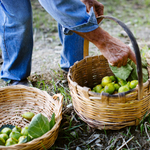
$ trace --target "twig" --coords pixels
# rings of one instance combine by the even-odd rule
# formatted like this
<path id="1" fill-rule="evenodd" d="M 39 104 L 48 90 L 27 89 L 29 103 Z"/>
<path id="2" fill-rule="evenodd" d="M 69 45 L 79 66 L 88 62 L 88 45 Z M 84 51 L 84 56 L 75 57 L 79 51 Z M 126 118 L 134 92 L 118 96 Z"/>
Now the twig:
<path id="1" fill-rule="evenodd" d="M 126 142 L 121 145 L 117 150 L 120 150 L 122 148 L 129 142 L 134 138 L 134 136 L 132 137 Z"/>
<path id="2" fill-rule="evenodd" d="M 80 122 L 80 121 L 76 119 L 75 115 L 74 115 L 72 111 L 71 114 L 73 118 L 75 121 L 76 122 Z"/>
<path id="3" fill-rule="evenodd" d="M 88 145 L 94 141 L 99 138 L 99 135 L 97 136 L 88 142 L 87 143 L 86 145 Z"/>
<path id="4" fill-rule="evenodd" d="M 114 144 L 115 146 L 115 144 L 118 140 L 119 139 L 121 138 L 119 137 L 115 139 L 114 140 L 108 147 L 107 146 L 105 150 L 109 150 Z"/>
<path id="5" fill-rule="evenodd" d="M 146 134 L 147 134 L 149 140 L 150 142 L 150 137 L 147 131 L 147 122 L 145 122 L 144 125 Z"/>
<path id="6" fill-rule="evenodd" d="M 127 148 L 129 149 L 127 150 L 130 150 L 124 138 L 122 136 L 123 142 L 124 143 L 125 143 Z"/>
<path id="7" fill-rule="evenodd" d="M 140 147 L 141 147 L 140 143 L 136 140 L 136 142 L 139 146 Z"/>
<path id="8" fill-rule="evenodd" d="M 68 93 L 70 93 L 69 89 L 64 86 L 60 83 L 58 84 L 65 89 Z"/>

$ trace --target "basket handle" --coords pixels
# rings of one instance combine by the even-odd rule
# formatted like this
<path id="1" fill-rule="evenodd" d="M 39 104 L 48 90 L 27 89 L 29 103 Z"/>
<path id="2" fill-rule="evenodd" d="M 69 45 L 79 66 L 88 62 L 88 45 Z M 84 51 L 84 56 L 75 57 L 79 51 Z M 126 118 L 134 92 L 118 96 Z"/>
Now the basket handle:
<path id="1" fill-rule="evenodd" d="M 59 108 L 57 108 L 59 112 L 58 114 L 59 117 L 62 112 L 62 107 L 63 107 L 63 95 L 60 93 L 53 95 L 52 97 L 55 100 L 55 103 L 57 103 L 58 104 Z M 57 99 L 57 98 L 59 98 Z M 58 99 L 60 99 L 58 100 Z M 56 116 L 57 117 L 57 116 Z"/>
<path id="2" fill-rule="evenodd" d="M 63 95 L 60 93 L 56 94 L 55 94 L 51 97 L 56 101 L 58 101 L 61 105 L 63 102 Z M 57 98 L 59 98 L 59 102 L 58 99 Z"/>
<path id="3" fill-rule="evenodd" d="M 139 48 L 136 40 L 134 36 L 128 27 L 122 22 L 118 19 L 111 16 L 106 16 L 102 15 L 102 16 L 97 17 L 97 19 L 109 19 L 114 21 L 121 26 L 128 35 L 132 44 L 136 57 L 137 66 L 138 82 L 138 98 L 139 100 L 142 99 L 143 95 L 143 81 L 142 66 L 141 57 Z M 88 48 L 86 45 L 88 44 L 89 45 L 88 41 L 85 38 L 84 45 L 84 51 L 87 51 L 85 52 L 84 53 L 84 57 L 87 56 L 88 56 L 88 51 L 90 50 L 86 48 Z"/>

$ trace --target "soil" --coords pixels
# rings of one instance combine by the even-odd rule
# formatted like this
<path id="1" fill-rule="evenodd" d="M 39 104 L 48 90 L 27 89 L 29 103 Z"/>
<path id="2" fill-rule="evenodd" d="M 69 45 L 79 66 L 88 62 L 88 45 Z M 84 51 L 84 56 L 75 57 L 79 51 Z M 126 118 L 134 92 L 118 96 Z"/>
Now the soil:
<path id="1" fill-rule="evenodd" d="M 65 100 L 63 111 L 63 118 L 59 134 L 57 139 L 54 145 L 51 149 L 66 149 L 79 150 L 83 149 L 90 150 L 90 149 L 97 150 L 111 150 L 120 149 L 149 150 L 150 148 L 150 144 L 146 133 L 141 134 L 140 126 L 134 127 L 127 127 L 117 131 L 113 131 L 97 130 L 90 127 L 79 118 L 74 111 L 73 107 L 70 101 L 67 98 L 67 103 Z M 62 47 L 58 35 L 57 28 L 57 24 L 55 20 L 50 16 L 44 10 L 37 1 L 33 0 L 32 2 L 32 6 L 34 10 L 33 12 L 34 42 L 34 46 L 32 60 L 32 70 L 31 75 L 29 78 L 33 84 L 33 86 L 40 88 L 41 86 L 38 87 L 37 84 L 40 81 L 44 80 L 45 84 L 54 78 L 56 85 L 62 85 L 68 89 L 66 74 L 61 72 L 59 65 L 60 58 L 60 54 Z M 141 50 L 145 46 L 150 47 L 150 27 L 143 24 L 139 26 L 136 26 L 136 17 L 135 20 L 135 24 L 129 21 L 123 22 L 127 24 L 131 30 L 136 36 L 137 42 Z M 117 25 L 105 19 L 101 25 L 102 29 L 103 28 L 107 31 L 112 35 L 120 39 L 125 43 L 131 47 L 131 43 L 125 32 Z M 100 55 L 100 51 L 90 42 L 89 56 Z M 39 10 L 44 13 L 45 20 L 43 21 L 43 15 L 40 19 L 35 15 Z M 63 74 L 63 80 L 59 80 L 59 79 L 55 77 L 55 72 L 60 75 Z M 51 96 L 55 92 L 51 92 L 52 86 L 51 84 L 48 91 Z M 0 85 L 2 88 L 6 84 L 0 79 Z M 140 5 L 135 5 L 136 9 L 140 10 L 139 9 Z M 46 25 L 43 23 L 46 19 L 47 23 Z M 121 147 L 126 140 L 125 146 Z M 2 64 L 2 59 L 0 59 L 0 64 Z M 108 11 L 108 15 L 112 14 Z M 73 128 L 68 128 L 71 126 Z M 117 10 L 120 11 L 121 14 L 121 10 Z M 128 142 L 128 140 L 132 140 Z"/>

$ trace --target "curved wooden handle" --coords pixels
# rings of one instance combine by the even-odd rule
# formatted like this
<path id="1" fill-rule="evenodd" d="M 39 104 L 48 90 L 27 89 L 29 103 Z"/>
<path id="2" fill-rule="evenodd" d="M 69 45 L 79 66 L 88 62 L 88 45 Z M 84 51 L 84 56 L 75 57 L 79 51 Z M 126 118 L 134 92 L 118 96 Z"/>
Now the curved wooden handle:
<path id="1" fill-rule="evenodd" d="M 84 39 L 84 43 L 83 52 L 83 58 L 84 58 L 89 55 L 89 41 L 86 39 Z"/>
<path id="2" fill-rule="evenodd" d="M 118 19 L 111 16 L 107 16 L 103 15 L 98 17 L 97 18 L 97 19 L 101 19 L 101 20 L 105 19 L 109 19 L 114 21 L 121 26 L 128 35 L 131 41 L 136 57 L 137 66 L 138 82 L 138 98 L 139 100 L 142 99 L 143 95 L 143 81 L 142 66 L 141 57 L 139 48 L 136 40 L 134 36 L 128 27 L 122 22 Z M 85 47 L 85 44 L 84 45 Z"/>

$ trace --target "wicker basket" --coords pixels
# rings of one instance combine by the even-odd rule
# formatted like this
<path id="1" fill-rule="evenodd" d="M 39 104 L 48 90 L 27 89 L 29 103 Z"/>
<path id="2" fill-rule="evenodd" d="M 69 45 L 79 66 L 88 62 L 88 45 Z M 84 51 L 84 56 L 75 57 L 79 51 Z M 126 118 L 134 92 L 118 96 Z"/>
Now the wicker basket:
<path id="1" fill-rule="evenodd" d="M 90 126 L 94 128 L 101 129 L 106 129 L 116 130 L 128 126 L 138 125 L 142 118 L 150 113 L 150 80 L 143 84 L 141 59 L 139 49 L 135 39 L 132 34 L 126 26 L 122 23 L 116 19 L 110 18 L 110 19 L 114 20 L 123 27 L 128 34 L 131 40 L 136 54 L 137 66 L 137 70 L 139 70 L 138 75 L 138 86 L 134 89 L 126 92 L 113 95 L 108 94 L 103 92 L 99 93 L 92 92 L 91 90 L 95 85 L 100 84 L 101 80 L 104 76 L 108 76 L 113 75 L 112 71 L 110 70 L 109 65 L 107 61 L 103 55 L 90 57 L 89 56 L 80 61 L 75 63 L 70 69 L 67 77 L 70 90 L 72 98 L 74 109 L 81 119 L 85 122 Z"/>
<path id="2" fill-rule="evenodd" d="M 54 112 L 55 113 L 55 117 L 56 123 L 53 128 L 42 136 L 31 141 L 26 143 L 13 145 L 8 147 L 4 146 L 0 146 L 0 150 L 36 150 L 47 149 L 51 147 L 54 143 L 57 138 L 60 124 L 62 119 L 62 105 L 63 97 L 61 94 L 57 94 L 52 97 L 45 91 L 42 91 L 36 88 L 23 86 L 24 85 L 18 85 L 14 86 L 10 86 L 2 88 L 0 88 L 0 128 L 4 125 L 9 124 L 16 126 L 16 125 L 22 128 L 29 124 L 30 122 L 22 118 L 21 116 L 24 112 L 31 111 L 35 113 L 36 114 L 41 113 L 45 116 L 50 120 L 53 113 Z"/>

